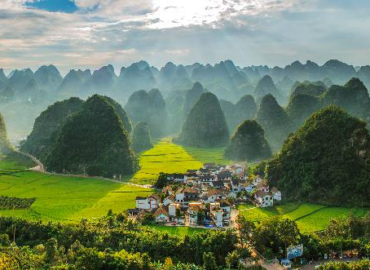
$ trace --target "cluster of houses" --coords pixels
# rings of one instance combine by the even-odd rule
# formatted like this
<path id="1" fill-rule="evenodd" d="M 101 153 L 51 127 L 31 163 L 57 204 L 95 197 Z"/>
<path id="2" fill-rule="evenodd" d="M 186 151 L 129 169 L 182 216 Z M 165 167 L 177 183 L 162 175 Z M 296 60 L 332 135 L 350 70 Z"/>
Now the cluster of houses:
<path id="1" fill-rule="evenodd" d="M 189 170 L 184 174 L 166 174 L 168 185 L 162 189 L 161 194 L 154 194 L 147 197 L 136 197 L 136 209 L 130 209 L 129 212 L 132 215 L 140 214 L 140 212 L 149 212 L 153 213 L 156 222 L 165 223 L 170 222 L 189 226 L 206 225 L 221 227 L 229 225 L 232 212 L 236 200 L 245 200 L 249 199 L 259 207 L 272 207 L 275 201 L 281 201 L 281 192 L 274 188 L 270 189 L 265 180 L 259 177 L 253 179 L 249 179 L 244 166 L 236 164 L 230 165 L 216 165 L 213 163 L 206 163 L 198 170 Z"/>

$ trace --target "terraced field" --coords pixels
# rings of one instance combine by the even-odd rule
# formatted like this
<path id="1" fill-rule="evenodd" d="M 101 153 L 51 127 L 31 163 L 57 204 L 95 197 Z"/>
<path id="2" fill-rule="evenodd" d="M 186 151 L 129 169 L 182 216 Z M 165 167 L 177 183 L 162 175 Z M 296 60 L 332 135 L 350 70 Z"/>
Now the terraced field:
<path id="1" fill-rule="evenodd" d="M 269 208 L 257 208 L 251 205 L 239 205 L 238 209 L 241 215 L 242 214 L 249 220 L 256 222 L 277 216 L 284 218 L 288 218 L 296 221 L 301 232 L 308 233 L 323 230 L 327 227 L 331 219 L 336 217 L 347 216 L 352 212 L 357 216 L 363 216 L 367 213 L 368 209 L 356 208 L 332 207 L 316 204 L 294 204 L 289 204 L 277 206 Z"/>

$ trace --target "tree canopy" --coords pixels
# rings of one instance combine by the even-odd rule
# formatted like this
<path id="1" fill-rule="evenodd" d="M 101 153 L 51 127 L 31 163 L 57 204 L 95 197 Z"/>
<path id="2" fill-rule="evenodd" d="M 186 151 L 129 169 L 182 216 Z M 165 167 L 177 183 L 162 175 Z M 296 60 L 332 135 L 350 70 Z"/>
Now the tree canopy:
<path id="1" fill-rule="evenodd" d="M 365 123 L 334 106 L 329 106 L 312 115 L 298 131 L 291 135 L 282 147 L 282 151 L 267 164 L 266 171 L 270 185 L 277 186 L 282 191 L 284 198 L 289 200 L 308 201 L 317 203 L 340 204 L 369 204 L 370 183 L 369 179 L 370 173 L 370 137 Z"/>

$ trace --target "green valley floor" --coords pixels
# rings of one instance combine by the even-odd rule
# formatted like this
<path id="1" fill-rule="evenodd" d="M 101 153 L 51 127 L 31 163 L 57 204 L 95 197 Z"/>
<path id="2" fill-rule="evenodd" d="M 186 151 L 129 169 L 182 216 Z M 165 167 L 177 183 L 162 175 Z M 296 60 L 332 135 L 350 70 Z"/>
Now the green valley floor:
<path id="1" fill-rule="evenodd" d="M 148 196 L 154 190 L 130 184 L 153 184 L 160 172 L 171 173 L 177 172 L 182 173 L 189 169 L 199 169 L 203 163 L 210 162 L 226 164 L 231 162 L 222 158 L 224 148 L 217 148 L 209 149 L 185 147 L 172 143 L 171 138 L 165 138 L 155 144 L 153 148 L 139 155 L 141 168 L 134 176 L 126 178 L 123 183 L 100 179 L 54 175 L 26 170 L 34 165 L 29 159 L 22 156 L 0 158 L 0 196 L 23 198 L 37 198 L 29 209 L 3 209 L 0 204 L 0 215 L 21 217 L 30 220 L 36 220 L 62 222 L 79 222 L 82 218 L 93 219 L 103 216 L 111 209 L 115 212 L 120 212 L 135 207 L 135 196 Z M 368 209 L 330 207 L 314 204 L 287 204 L 266 209 L 256 208 L 251 205 L 239 205 L 238 210 L 250 220 L 257 222 L 270 217 L 279 216 L 296 220 L 301 230 L 306 233 L 325 229 L 331 218 L 347 215 L 351 212 L 358 216 L 364 216 Z M 174 234 L 193 234 L 197 229 L 155 226 L 153 227 L 158 230 L 164 230 Z"/>

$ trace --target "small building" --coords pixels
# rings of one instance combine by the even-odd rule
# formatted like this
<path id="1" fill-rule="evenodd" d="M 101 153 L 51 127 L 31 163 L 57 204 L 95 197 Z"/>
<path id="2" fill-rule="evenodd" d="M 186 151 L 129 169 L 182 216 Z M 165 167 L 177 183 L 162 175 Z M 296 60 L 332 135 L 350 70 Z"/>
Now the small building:
<path id="1" fill-rule="evenodd" d="M 168 212 L 170 217 L 176 217 L 176 213 L 177 209 L 181 209 L 181 205 L 176 203 L 171 203 L 168 207 Z"/>
<path id="2" fill-rule="evenodd" d="M 176 200 L 174 195 L 169 195 L 171 196 L 167 196 L 163 201 L 163 205 L 165 206 L 168 206 L 169 204 L 177 202 L 176 201 Z"/>
<path id="3" fill-rule="evenodd" d="M 166 196 L 174 194 L 174 192 L 172 186 L 168 185 L 169 186 L 165 186 L 162 190 L 162 194 L 166 195 Z"/>
<path id="4" fill-rule="evenodd" d="M 169 215 L 167 211 L 164 207 L 159 207 L 154 213 L 155 218 L 156 222 L 161 223 L 165 223 L 169 222 Z"/>
<path id="5" fill-rule="evenodd" d="M 156 195 L 151 195 L 147 197 L 136 197 L 136 208 L 145 210 L 149 210 L 158 208 L 159 204 L 160 201 L 158 196 Z"/>
<path id="6" fill-rule="evenodd" d="M 232 179 L 232 175 L 231 171 L 225 170 L 226 171 L 222 171 L 217 174 L 217 180 L 220 181 L 230 181 Z"/>
<path id="7" fill-rule="evenodd" d="M 261 190 L 258 190 L 255 194 L 255 198 L 256 202 L 261 206 L 259 207 L 272 207 L 273 205 L 273 197 L 271 193 L 270 192 L 266 192 Z"/>
<path id="8" fill-rule="evenodd" d="M 226 220 L 230 219 L 231 213 L 231 205 L 229 201 L 225 200 L 220 200 L 219 203 L 220 204 L 220 208 L 223 212 L 223 219 Z"/>
<path id="9" fill-rule="evenodd" d="M 198 224 L 198 214 L 204 207 L 203 203 L 199 202 L 191 202 L 190 204 L 189 202 L 189 207 L 186 214 L 186 217 L 188 221 L 190 226 L 197 226 Z"/>
<path id="10" fill-rule="evenodd" d="M 224 182 L 222 181 L 215 181 L 210 184 L 210 185 L 215 188 L 217 189 L 221 189 L 224 188 Z"/>
<path id="11" fill-rule="evenodd" d="M 215 167 L 215 163 L 204 163 L 203 165 L 203 169 L 215 168 L 213 167 Z"/>
<path id="12" fill-rule="evenodd" d="M 281 201 L 282 199 L 282 195 L 280 191 L 275 187 L 274 186 L 271 190 L 272 196 L 273 194 L 273 199 L 277 201 Z"/>
<path id="13" fill-rule="evenodd" d="M 225 193 L 223 190 L 217 189 L 211 189 L 206 192 L 205 196 L 203 196 L 203 200 L 208 203 L 213 203 L 217 200 L 224 199 L 226 198 Z"/>

